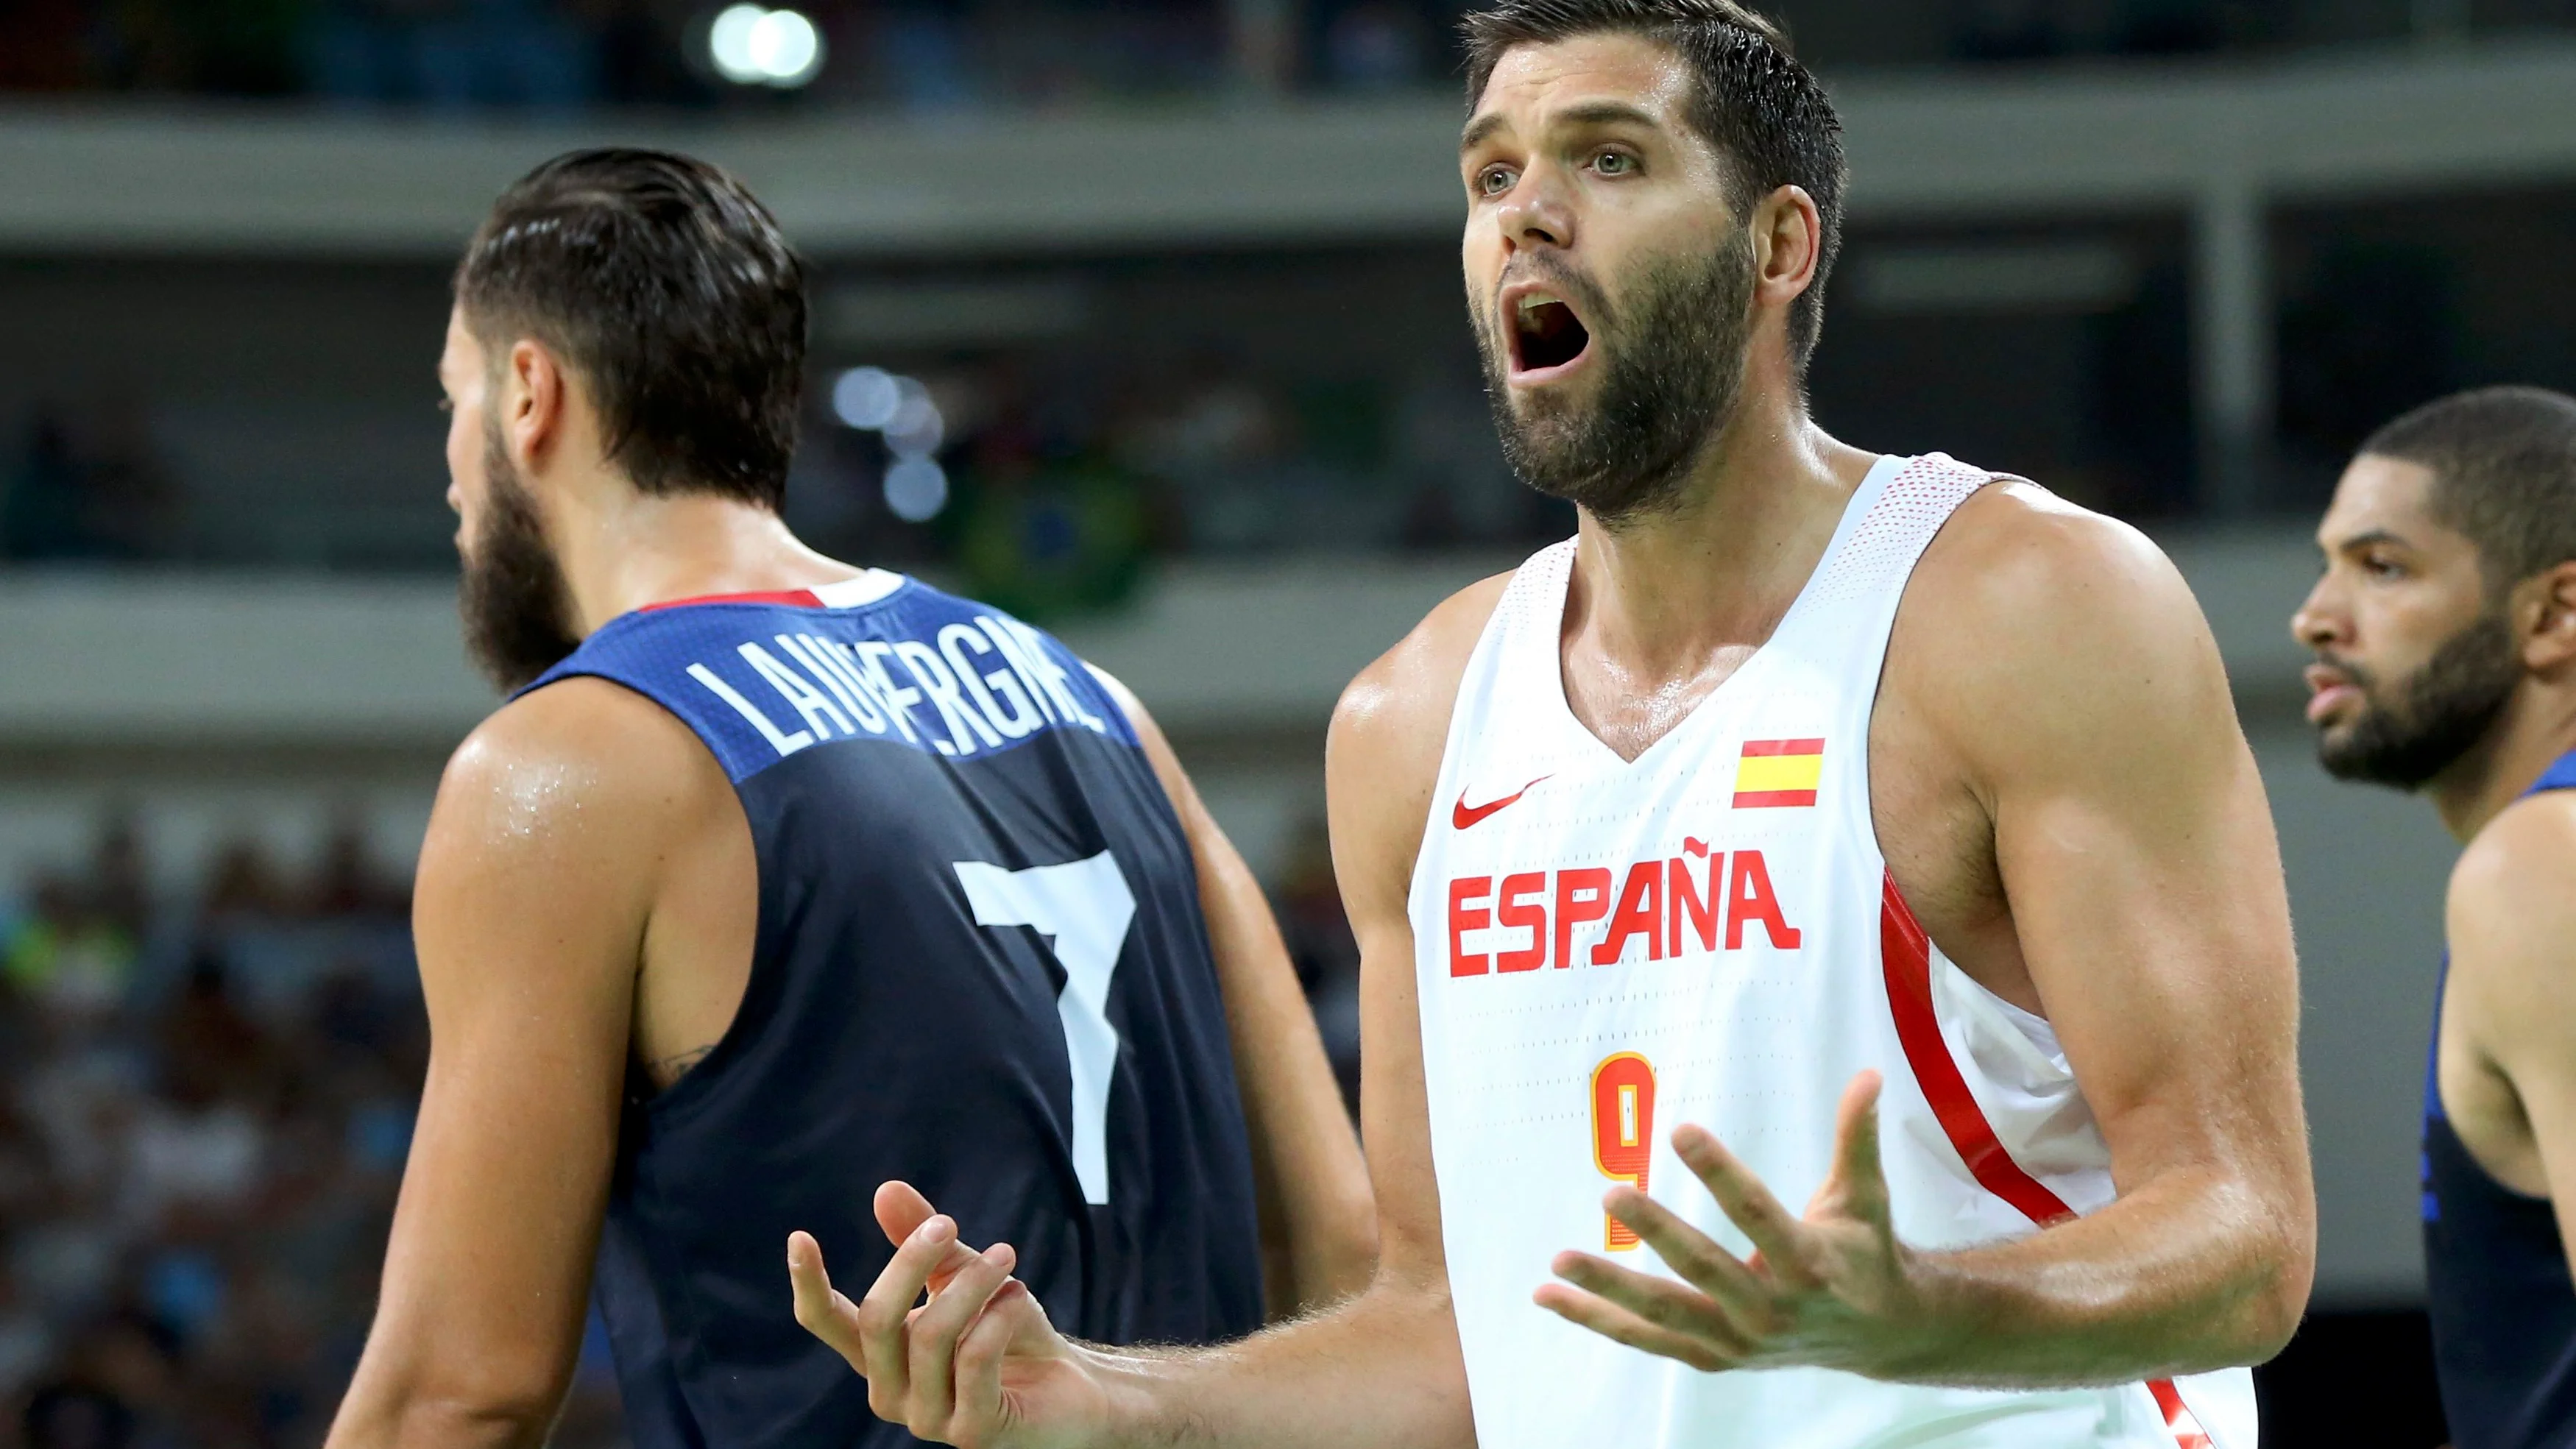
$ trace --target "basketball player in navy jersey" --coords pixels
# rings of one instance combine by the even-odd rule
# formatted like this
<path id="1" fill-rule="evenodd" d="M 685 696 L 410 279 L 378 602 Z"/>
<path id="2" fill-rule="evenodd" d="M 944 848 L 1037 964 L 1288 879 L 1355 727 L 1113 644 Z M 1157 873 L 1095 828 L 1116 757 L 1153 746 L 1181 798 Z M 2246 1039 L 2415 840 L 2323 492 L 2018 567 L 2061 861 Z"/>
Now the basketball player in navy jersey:
<path id="1" fill-rule="evenodd" d="M 2292 623 L 2319 661 L 2307 671 L 2322 763 L 2334 775 L 2424 794 L 2465 849 L 2448 883 L 2447 941 L 2423 1131 L 2423 1224 L 2432 1325 L 2442 1396 L 2457 1449 L 2563 1449 L 2576 1443 L 2576 1289 L 2565 1250 L 2576 1202 L 2576 399 L 2533 388 L 2487 388 L 2436 401 L 2381 428 L 2346 470 L 2317 534 L 2326 570 Z"/>
<path id="2" fill-rule="evenodd" d="M 800 264 L 757 201 L 717 169 L 665 153 L 598 150 L 553 160 L 506 191 L 463 259 L 442 362 L 468 642 L 512 700 L 471 735 L 446 770 L 420 862 L 415 925 L 434 1050 L 371 1337 L 329 1442 L 336 1447 L 541 1444 L 574 1361 L 595 1276 L 637 1449 L 903 1445 L 835 1354 L 799 1329 L 780 1291 L 779 1242 L 818 1223 L 838 1254 L 888 1257 L 866 1203 L 886 1178 L 931 1181 L 968 1231 L 1017 1244 L 1016 1273 L 1056 1320 L 1113 1343 L 1237 1337 L 1282 1311 L 1358 1288 L 1373 1258 L 1373 1215 L 1356 1141 L 1262 897 L 1137 701 L 1047 636 L 985 606 L 803 548 L 778 517 L 798 407 L 807 313 Z"/>

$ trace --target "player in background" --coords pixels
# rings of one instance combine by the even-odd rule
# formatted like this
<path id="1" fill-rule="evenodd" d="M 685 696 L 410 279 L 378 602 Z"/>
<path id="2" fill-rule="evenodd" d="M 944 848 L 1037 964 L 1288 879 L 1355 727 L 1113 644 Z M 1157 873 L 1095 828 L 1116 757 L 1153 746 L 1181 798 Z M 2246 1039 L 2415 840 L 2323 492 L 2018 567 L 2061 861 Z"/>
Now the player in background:
<path id="1" fill-rule="evenodd" d="M 1579 536 L 1449 600 L 1344 695 L 1327 747 L 1336 864 L 1364 952 L 1364 1136 L 1380 1201 L 1381 1269 L 1360 1300 L 1219 1351 L 1139 1354 L 1082 1343 L 1009 1278 L 1010 1257 L 900 1183 L 879 1204 L 905 1245 L 855 1300 L 833 1293 L 812 1239 L 788 1244 L 798 1315 L 868 1376 L 877 1411 L 960 1446 L 1840 1447 L 1870 1445 L 2252 1447 L 2251 1364 L 2287 1340 L 2307 1301 L 2314 1218 L 2295 1059 L 2296 973 L 2272 823 L 2211 636 L 2176 571 L 2133 530 L 1942 457 L 1880 458 L 1833 440 L 1808 417 L 1801 385 L 1839 224 L 1844 167 L 1831 103 L 1765 24 L 1724 0 L 1511 0 L 1469 17 L 1471 113 L 1460 148 L 1466 287 L 1504 441 L 1526 480 L 1580 506 Z"/>
<path id="2" fill-rule="evenodd" d="M 465 254 L 440 369 L 471 651 L 512 698 L 458 749 L 443 778 L 419 867 L 415 924 L 433 1051 L 370 1339 L 329 1441 L 334 1447 L 542 1444 L 570 1374 L 596 1279 L 637 1449 L 902 1444 L 832 1352 L 800 1332 L 777 1298 L 778 1242 L 817 1223 L 839 1253 L 888 1255 L 867 1195 L 884 1177 L 926 1175 L 974 1230 L 1019 1244 L 1018 1271 L 1053 1314 L 1088 1337 L 1174 1343 L 1242 1336 L 1274 1312 L 1332 1301 L 1366 1282 L 1374 1232 L 1359 1149 L 1264 900 L 1137 701 L 1046 636 L 980 604 L 812 553 L 779 520 L 806 358 L 803 269 L 760 204 L 718 169 L 676 155 L 615 149 L 559 157 L 507 190 Z"/>
<path id="3" fill-rule="evenodd" d="M 2307 672 L 2322 764 L 2334 775 L 2425 795 L 2464 850 L 2449 880 L 2442 974 L 2423 1125 L 2423 1223 L 2431 1320 L 2442 1398 L 2457 1449 L 2561 1449 L 2576 1442 L 2576 1290 L 2565 1248 L 2576 1203 L 2576 399 L 2534 388 L 2487 388 L 2436 401 L 2388 424 L 2365 443 L 2344 474 L 2317 533 L 2325 570 L 2291 625 L 2319 659 Z"/>

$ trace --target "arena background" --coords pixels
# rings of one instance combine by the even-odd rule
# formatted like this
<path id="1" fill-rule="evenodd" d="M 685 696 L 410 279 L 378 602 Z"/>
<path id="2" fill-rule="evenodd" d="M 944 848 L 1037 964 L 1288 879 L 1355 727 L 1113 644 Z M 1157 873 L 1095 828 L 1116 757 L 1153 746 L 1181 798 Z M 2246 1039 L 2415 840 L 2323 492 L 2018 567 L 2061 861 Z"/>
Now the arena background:
<path id="1" fill-rule="evenodd" d="M 448 265 L 495 190 L 546 154 L 606 139 L 680 146 L 739 169 L 816 264 L 814 373 L 790 516 L 821 547 L 977 590 L 1043 621 L 1131 682 L 1171 729 L 1217 813 L 1267 879 L 1346 1068 L 1354 1032 L 1352 958 L 1322 848 L 1320 740 L 1337 688 L 1436 599 L 1566 530 L 1571 517 L 1516 487 L 1494 448 L 1458 298 L 1454 7 L 1437 0 L 810 0 L 799 14 L 648 0 L 20 0 L 0 11 L 0 1058 L 0 1420 L 66 1446 L 84 1421 L 156 1447 L 315 1444 L 362 1336 L 425 1047 L 403 920 L 407 876 L 443 755 L 493 702 L 460 656 L 435 383 Z M 2271 1446 L 2440 1443 L 2422 1340 L 2414 1147 L 2448 843 L 2421 804 L 2328 783 L 2312 763 L 2286 618 L 2316 570 L 2307 535 L 2344 452 L 2377 420 L 2455 386 L 2506 380 L 2576 388 L 2576 4 L 2568 0 L 1784 0 L 1784 18 L 1845 109 L 1856 183 L 1813 391 L 1823 424 L 1865 447 L 1954 452 L 2140 523 L 2178 558 L 2211 615 L 2280 820 L 2306 973 L 2305 1060 L 2323 1219 L 2315 1314 L 2265 1383 Z M 618 1444 L 614 1393 L 594 1344 L 558 1443 Z"/>

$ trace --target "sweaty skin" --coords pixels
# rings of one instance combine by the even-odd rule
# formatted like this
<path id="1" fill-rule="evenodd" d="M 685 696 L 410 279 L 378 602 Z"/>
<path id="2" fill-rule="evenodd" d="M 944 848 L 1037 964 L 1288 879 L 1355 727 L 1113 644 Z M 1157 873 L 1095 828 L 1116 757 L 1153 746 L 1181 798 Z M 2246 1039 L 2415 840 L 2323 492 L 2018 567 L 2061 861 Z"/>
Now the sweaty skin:
<path id="1" fill-rule="evenodd" d="M 1606 1199 L 1687 1281 L 1643 1277 L 1582 1252 L 1562 1254 L 1542 1305 L 1621 1341 L 1704 1368 L 1821 1363 L 1897 1380 L 2013 1386 L 2124 1382 L 2260 1360 L 2285 1342 L 2305 1304 L 2313 1258 L 2313 1208 L 2295 1066 L 2296 987 L 2285 896 L 2266 804 L 2209 632 L 2176 572 L 2137 534 L 2024 485 L 1999 485 L 1965 503 L 1922 560 L 1900 611 L 1870 736 L 1875 823 L 1896 881 L 1935 940 L 1982 984 L 2053 1022 L 2111 1150 L 2119 1201 L 2089 1218 L 1991 1248 L 1922 1255 L 1892 1241 L 1876 1176 L 1874 1082 L 1864 1073 L 1844 1100 L 1840 1170 L 1802 1217 L 1782 1208 L 1702 1130 L 1680 1128 L 1675 1145 L 1764 1256 L 1742 1264 L 1626 1188 Z M 1014 1281 L 1007 1244 L 975 1252 L 908 1186 L 888 1183 L 875 1203 L 896 1257 L 858 1302 L 833 1291 L 810 1236 L 789 1243 L 798 1317 L 868 1376 L 874 1409 L 922 1437 L 969 1447 L 1123 1445 L 1423 1449 L 1475 1442 L 1445 1271 L 1420 1051 L 1408 896 L 1448 723 L 1465 662 L 1507 581 L 1493 578 L 1450 599 L 1348 689 L 1332 723 L 1326 762 L 1336 868 L 1363 955 L 1363 1130 L 1378 1198 L 1381 1254 L 1376 1282 L 1353 1304 L 1221 1350 L 1151 1355 L 1068 1343 Z M 1730 226 L 1750 231 L 1756 314 L 1741 401 L 1671 511 L 1609 527 L 1583 516 L 1559 659 L 1569 705 L 1606 744 L 1632 758 L 1672 729 L 1770 636 L 1872 461 L 1809 423 L 1786 343 L 1786 310 L 1814 277 L 1818 226 L 1813 200 L 1792 186 L 1730 212 L 1713 152 L 1681 123 L 1677 62 L 1651 41 L 1606 34 L 1510 50 L 1481 100 L 1460 165 L 1470 204 L 1463 259 L 1480 326 L 1509 325 L 1488 300 L 1547 260 L 1580 268 L 1615 301 L 1620 278 Z M 1580 404 L 1603 369 L 1583 360 L 1511 379 L 1516 409 Z"/>
<path id="2" fill-rule="evenodd" d="M 642 697 L 601 679 L 576 677 L 504 705 L 461 745 L 443 777 L 419 866 L 414 925 L 433 1042 L 428 1078 L 390 1242 L 375 1328 L 328 1442 L 333 1446 L 540 1445 L 552 1423 L 578 1349 L 630 1062 L 666 1088 L 727 1031 L 749 981 L 756 923 L 756 869 L 749 825 L 724 770 L 684 724 Z M 487 486 L 481 467 L 487 415 L 497 415 L 514 460 L 548 508 L 549 540 L 562 559 L 582 632 L 657 600 L 812 587 L 859 572 L 803 549 L 766 510 L 709 496 L 645 497 L 601 461 L 595 418 L 576 379 L 538 342 L 519 341 L 492 376 L 473 334 L 452 322 L 440 373 L 452 407 L 451 496 L 471 540 Z M 1249 1128 L 1273 1310 L 1282 1314 L 1348 1297 L 1367 1281 L 1374 1243 L 1364 1166 L 1295 975 L 1259 890 L 1139 702 L 1113 681 L 1192 843 Z"/>
<path id="3" fill-rule="evenodd" d="M 2466 847 L 2450 878 L 2446 915 L 2450 959 L 2436 1050 L 2436 1086 L 2450 1126 L 2482 1168 L 2508 1189 L 2553 1200 L 2564 1240 L 2576 1244 L 2576 944 L 2576 791 L 2518 799 L 2546 767 L 2576 744 L 2576 561 L 2515 584 L 2500 608 L 2525 673 L 2493 735 L 2424 787 L 2449 831 Z M 2346 729 L 2366 704 L 2337 662 L 2358 666 L 2382 683 L 2405 679 L 2495 602 L 2472 540 L 2437 521 L 2430 503 L 2435 477 L 2420 464 L 2364 454 L 2348 468 L 2316 536 L 2326 566 L 2292 623 L 2293 634 L 2320 654 L 2311 715 L 2326 730 Z"/>

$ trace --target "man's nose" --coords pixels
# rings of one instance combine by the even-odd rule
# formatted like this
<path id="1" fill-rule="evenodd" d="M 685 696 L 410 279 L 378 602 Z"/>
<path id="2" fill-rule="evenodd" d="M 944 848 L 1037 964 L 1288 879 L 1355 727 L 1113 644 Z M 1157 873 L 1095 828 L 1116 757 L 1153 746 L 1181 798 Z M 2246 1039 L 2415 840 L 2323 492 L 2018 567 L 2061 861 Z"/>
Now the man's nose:
<path id="1" fill-rule="evenodd" d="M 2350 634 L 2348 617 L 2337 601 L 2330 577 L 2320 579 L 2290 619 L 2290 629 L 2295 639 L 2310 648 L 2321 650 L 2333 644 L 2347 640 Z"/>
<path id="2" fill-rule="evenodd" d="M 1575 237 L 1574 216 L 1559 186 L 1541 169 L 1535 169 L 1523 176 L 1510 195 L 1498 209 L 1497 219 L 1508 251 L 1547 247 L 1563 248 L 1573 244 Z"/>

